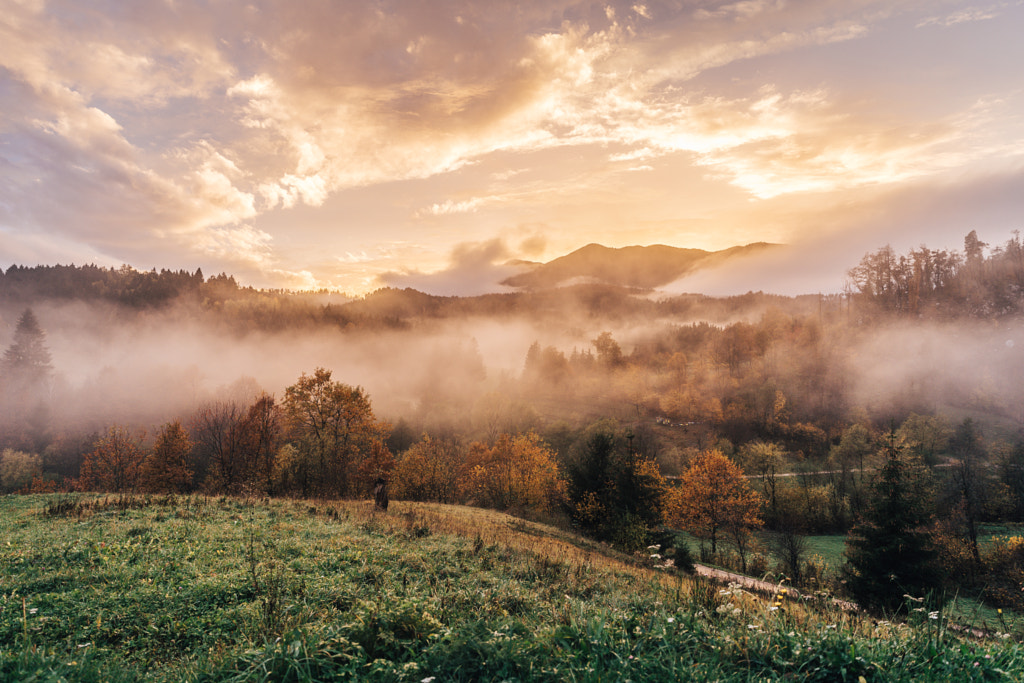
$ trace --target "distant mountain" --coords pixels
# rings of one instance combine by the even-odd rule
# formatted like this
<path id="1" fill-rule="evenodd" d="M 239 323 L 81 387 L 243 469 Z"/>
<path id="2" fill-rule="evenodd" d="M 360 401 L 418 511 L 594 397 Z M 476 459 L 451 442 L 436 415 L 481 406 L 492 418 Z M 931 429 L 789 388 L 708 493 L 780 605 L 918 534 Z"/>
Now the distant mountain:
<path id="1" fill-rule="evenodd" d="M 648 289 L 666 285 L 698 270 L 719 265 L 725 261 L 780 246 L 767 243 L 755 243 L 713 252 L 697 249 L 679 248 L 662 245 L 611 248 L 596 244 L 590 244 L 567 255 L 543 264 L 529 265 L 525 263 L 517 264 L 528 270 L 504 280 L 501 284 L 524 289 L 542 289 L 580 283 L 596 283 Z"/>

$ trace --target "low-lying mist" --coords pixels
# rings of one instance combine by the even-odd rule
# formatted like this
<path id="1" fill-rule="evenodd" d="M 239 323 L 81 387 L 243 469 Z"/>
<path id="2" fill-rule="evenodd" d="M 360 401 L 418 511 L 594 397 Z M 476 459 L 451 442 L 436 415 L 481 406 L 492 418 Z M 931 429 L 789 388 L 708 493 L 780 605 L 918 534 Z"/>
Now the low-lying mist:
<path id="1" fill-rule="evenodd" d="M 995 323 L 903 323 L 871 328 L 856 335 L 850 346 L 851 402 L 881 416 L 888 412 L 895 414 L 902 409 L 933 412 L 982 415 L 1020 425 L 1024 419 L 1024 321 L 1012 320 Z"/>
<path id="2" fill-rule="evenodd" d="M 785 394 L 794 420 L 815 421 L 824 414 L 898 419 L 912 411 L 986 415 L 1005 424 L 1017 425 L 1024 417 L 1024 387 L 1020 381 L 1024 358 L 1024 325 L 1020 321 L 939 323 L 851 324 L 841 301 L 770 297 L 724 301 L 697 297 L 682 306 L 679 300 L 642 295 L 635 298 L 640 315 L 601 314 L 562 306 L 543 312 L 527 308 L 499 313 L 408 317 L 388 329 L 344 328 L 334 325 L 303 325 L 280 331 L 238 331 L 216 315 L 180 305 L 140 312 L 104 303 L 38 303 L 33 307 L 52 355 L 51 430 L 90 433 L 114 424 L 151 428 L 173 419 L 187 420 L 204 402 L 228 399 L 249 402 L 261 390 L 283 399 L 285 388 L 319 367 L 331 369 L 334 380 L 365 388 L 379 417 L 394 423 L 404 418 L 420 425 L 493 408 L 496 398 L 534 407 L 541 422 L 603 414 L 648 422 L 666 414 L 684 421 L 710 419 L 692 405 L 712 397 L 723 406 L 725 416 L 758 410 L 752 396 L 772 386 Z M 558 366 L 527 378 L 523 366 L 532 345 L 553 350 Z M 620 347 L 623 361 L 612 367 L 597 362 L 594 340 L 607 331 Z M 2 319 L 12 321 L 18 313 L 6 310 Z M 572 357 L 591 362 L 570 363 Z"/>

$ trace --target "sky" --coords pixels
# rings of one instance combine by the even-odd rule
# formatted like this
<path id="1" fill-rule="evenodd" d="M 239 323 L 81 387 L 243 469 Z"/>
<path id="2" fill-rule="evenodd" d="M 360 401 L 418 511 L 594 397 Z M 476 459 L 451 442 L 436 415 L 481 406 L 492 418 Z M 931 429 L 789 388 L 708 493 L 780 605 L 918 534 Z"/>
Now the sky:
<path id="1" fill-rule="evenodd" d="M 970 229 L 995 247 L 1024 225 L 1024 1 L 969 2 L 933 0 L 560 1 L 131 0 L 0 0 L 0 266 L 66 263 L 231 272 L 243 285 L 296 289 L 331 288 L 357 295 L 385 286 L 407 286 L 444 295 L 497 291 L 513 260 L 549 261 L 594 241 L 612 247 L 656 244 L 716 250 L 757 241 L 791 245 L 768 259 L 674 284 L 676 291 L 833 291 L 864 253 L 882 246 L 959 248 Z"/>

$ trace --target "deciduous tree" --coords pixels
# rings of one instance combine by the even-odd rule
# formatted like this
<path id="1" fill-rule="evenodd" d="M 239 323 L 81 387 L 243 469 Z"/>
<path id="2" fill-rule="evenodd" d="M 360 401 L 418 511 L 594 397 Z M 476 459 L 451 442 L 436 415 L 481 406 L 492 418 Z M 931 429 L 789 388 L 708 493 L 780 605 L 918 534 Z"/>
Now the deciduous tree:
<path id="1" fill-rule="evenodd" d="M 669 499 L 668 512 L 669 521 L 701 538 L 710 540 L 712 553 L 716 553 L 718 539 L 723 532 L 734 534 L 747 532 L 762 525 L 759 513 L 761 503 L 759 495 L 751 489 L 738 466 L 718 450 L 708 450 L 700 453 L 690 464 L 680 477 L 678 486 L 671 490 Z"/>
<path id="2" fill-rule="evenodd" d="M 78 487 L 82 490 L 116 492 L 134 492 L 138 487 L 142 465 L 145 455 L 142 445 L 144 433 L 140 431 L 133 437 L 127 427 L 115 426 L 108 427 L 106 434 L 99 439 L 93 451 L 86 455 L 81 466 Z"/>
<path id="3" fill-rule="evenodd" d="M 247 482 L 248 474 L 246 431 L 244 427 L 245 409 L 240 403 L 229 400 L 212 402 L 200 406 L 192 418 L 191 432 L 200 462 L 206 470 L 204 488 L 216 492 L 239 493 Z"/>
<path id="4" fill-rule="evenodd" d="M 0 452 L 0 491 L 9 492 L 14 492 L 29 486 L 34 478 L 41 476 L 42 472 L 40 455 L 8 448 Z"/>
<path id="5" fill-rule="evenodd" d="M 560 503 L 563 489 L 554 453 L 534 432 L 514 436 L 506 434 L 501 435 L 492 447 L 480 442 L 471 444 L 467 460 L 467 489 L 472 501 L 482 506 L 501 510 L 516 509 L 547 510 Z"/>
<path id="6" fill-rule="evenodd" d="M 425 434 L 421 441 L 413 445 L 398 457 L 393 476 L 392 494 L 394 498 L 445 503 L 457 503 L 461 498 L 461 480 L 464 475 L 467 453 L 464 447 L 455 436 L 434 438 Z"/>
<path id="7" fill-rule="evenodd" d="M 273 396 L 262 392 L 248 408 L 240 426 L 243 433 L 242 438 L 246 455 L 247 484 L 255 491 L 268 495 L 275 494 L 274 486 L 275 460 L 280 443 L 283 429 L 280 407 L 276 404 Z"/>
<path id="8" fill-rule="evenodd" d="M 141 470 L 141 486 L 146 491 L 156 493 L 184 493 L 191 487 L 193 472 L 189 462 L 193 444 L 187 433 L 179 421 L 175 420 L 164 425 L 160 428 L 152 451 L 143 464 Z"/>
<path id="9" fill-rule="evenodd" d="M 362 389 L 331 380 L 331 370 L 317 368 L 312 376 L 303 373 L 296 383 L 286 389 L 284 408 L 290 440 L 301 455 L 299 461 L 309 464 L 313 471 L 300 476 L 303 496 L 313 493 L 343 496 L 355 495 L 360 479 L 361 460 L 372 457 L 383 468 L 388 466 L 382 450 L 387 430 L 385 425 L 375 420 L 369 399 Z"/>

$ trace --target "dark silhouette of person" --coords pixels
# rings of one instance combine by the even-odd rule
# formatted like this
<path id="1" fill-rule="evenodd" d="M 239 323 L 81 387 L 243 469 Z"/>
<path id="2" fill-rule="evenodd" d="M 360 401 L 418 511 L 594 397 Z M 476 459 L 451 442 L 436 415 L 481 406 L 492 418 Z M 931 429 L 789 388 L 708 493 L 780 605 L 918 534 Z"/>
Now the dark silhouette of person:
<path id="1" fill-rule="evenodd" d="M 383 477 L 379 477 L 376 481 L 374 490 L 375 508 L 385 511 L 388 509 L 389 502 L 387 488 L 387 482 Z"/>

